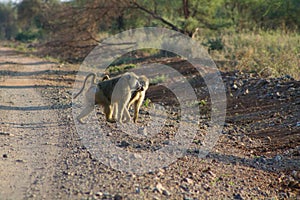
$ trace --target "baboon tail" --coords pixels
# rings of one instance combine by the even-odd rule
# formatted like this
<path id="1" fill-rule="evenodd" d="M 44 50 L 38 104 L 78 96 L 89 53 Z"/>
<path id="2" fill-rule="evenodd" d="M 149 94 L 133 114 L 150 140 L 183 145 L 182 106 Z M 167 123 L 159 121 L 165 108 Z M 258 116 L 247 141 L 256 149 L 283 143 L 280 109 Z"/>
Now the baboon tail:
<path id="1" fill-rule="evenodd" d="M 96 74 L 94 73 L 89 73 L 86 77 L 84 81 L 83 85 L 79 92 L 74 96 L 74 99 L 78 97 L 83 91 L 84 90 L 87 79 L 92 76 L 92 79 L 91 84 L 95 84 L 95 82 Z"/>

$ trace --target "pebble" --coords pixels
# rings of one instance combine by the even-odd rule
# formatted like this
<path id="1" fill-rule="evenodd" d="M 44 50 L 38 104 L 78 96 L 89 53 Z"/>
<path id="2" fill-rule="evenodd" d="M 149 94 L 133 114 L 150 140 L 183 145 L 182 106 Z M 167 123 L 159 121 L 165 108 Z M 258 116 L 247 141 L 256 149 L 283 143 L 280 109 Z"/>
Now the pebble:
<path id="1" fill-rule="evenodd" d="M 153 191 L 157 191 L 162 194 L 168 196 L 172 195 L 171 194 L 165 187 L 163 187 L 161 183 L 158 183 L 154 189 Z"/>
<path id="2" fill-rule="evenodd" d="M 121 195 L 117 194 L 114 196 L 114 200 L 122 200 L 123 198 Z"/>
<path id="3" fill-rule="evenodd" d="M 242 196 L 239 194 L 234 194 L 234 199 L 237 200 L 243 200 Z"/>
<path id="4" fill-rule="evenodd" d="M 292 176 L 296 179 L 299 179 L 300 181 L 300 171 L 293 170 L 292 172 Z"/>
<path id="5" fill-rule="evenodd" d="M 191 197 L 186 196 L 182 199 L 187 200 L 193 200 L 193 198 Z"/>
<path id="6" fill-rule="evenodd" d="M 99 197 L 103 195 L 103 193 L 102 192 L 98 192 L 94 195 L 98 197 Z"/>
<path id="7" fill-rule="evenodd" d="M 147 127 L 139 127 L 138 130 L 138 134 L 142 135 L 147 136 Z"/>
<path id="8" fill-rule="evenodd" d="M 280 162 L 282 160 L 282 156 L 278 155 L 277 154 L 274 158 L 274 159 L 276 162 Z"/>
<path id="9" fill-rule="evenodd" d="M 210 187 L 208 184 L 206 184 L 203 186 L 204 190 L 209 191 L 210 191 L 211 188 Z"/>
<path id="10" fill-rule="evenodd" d="M 234 89 L 238 89 L 238 86 L 235 84 L 233 84 L 232 88 Z"/>
<path id="11" fill-rule="evenodd" d="M 123 142 L 122 140 L 119 146 L 120 147 L 128 147 L 130 144 L 126 141 L 123 140 Z"/>
<path id="12" fill-rule="evenodd" d="M 191 185 L 195 182 L 191 179 L 189 178 L 184 178 L 183 180 L 187 183 Z"/>
<path id="13" fill-rule="evenodd" d="M 138 187 L 135 188 L 135 193 L 138 194 L 142 193 L 141 192 L 140 188 Z"/>

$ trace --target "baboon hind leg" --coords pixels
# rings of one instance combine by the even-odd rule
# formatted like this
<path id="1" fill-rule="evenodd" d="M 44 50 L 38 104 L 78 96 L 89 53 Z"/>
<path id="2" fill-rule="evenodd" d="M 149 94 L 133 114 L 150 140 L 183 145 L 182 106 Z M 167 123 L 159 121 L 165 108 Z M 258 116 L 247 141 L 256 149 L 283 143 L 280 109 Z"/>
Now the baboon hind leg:
<path id="1" fill-rule="evenodd" d="M 82 118 L 86 117 L 89 113 L 93 111 L 94 107 L 93 105 L 87 105 L 81 112 L 77 117 L 77 119 L 81 124 L 85 124 L 82 120 Z"/>
<path id="2" fill-rule="evenodd" d="M 126 106 L 128 101 L 126 102 L 121 102 L 123 101 L 119 102 L 118 102 L 116 106 L 117 108 L 116 112 L 117 114 L 116 118 L 118 122 L 122 123 L 122 122 L 124 118 L 124 122 L 126 122 L 130 121 L 130 115 L 128 111 L 127 106 Z"/>
<path id="3" fill-rule="evenodd" d="M 104 107 L 104 111 L 106 119 L 106 121 L 111 122 L 116 122 L 112 115 L 113 113 L 112 109 L 110 105 L 105 105 Z"/>

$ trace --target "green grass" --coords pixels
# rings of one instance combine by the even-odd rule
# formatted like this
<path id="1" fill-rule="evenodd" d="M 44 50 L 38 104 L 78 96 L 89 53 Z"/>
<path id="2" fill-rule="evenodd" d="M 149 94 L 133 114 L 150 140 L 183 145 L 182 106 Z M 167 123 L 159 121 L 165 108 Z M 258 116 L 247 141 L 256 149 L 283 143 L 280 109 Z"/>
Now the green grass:
<path id="1" fill-rule="evenodd" d="M 149 107 L 151 100 L 148 98 L 146 98 L 144 102 L 144 105 L 147 109 Z"/>
<path id="2" fill-rule="evenodd" d="M 257 32 L 239 33 L 225 33 L 214 36 L 210 36 L 198 38 L 201 43 L 206 45 L 205 48 L 209 49 L 213 44 L 209 41 L 218 41 L 218 45 L 223 45 L 223 47 L 218 50 L 210 50 L 210 54 L 213 60 L 214 60 L 221 70 L 227 71 L 234 70 L 238 70 L 258 73 L 262 76 L 276 77 L 286 75 L 290 75 L 300 81 L 300 37 L 299 33 L 284 33 L 280 31 L 255 31 Z M 218 65 L 219 61 L 223 61 L 221 65 Z"/>
<path id="3" fill-rule="evenodd" d="M 134 64 L 125 64 L 123 65 L 109 66 L 108 69 L 110 73 L 119 73 L 124 72 L 130 69 L 138 67 Z"/>
<path id="4" fill-rule="evenodd" d="M 150 84 L 155 84 L 153 85 L 165 82 L 168 77 L 169 76 L 167 76 L 163 74 L 162 75 L 158 75 L 151 79 L 150 80 Z"/>
<path id="5" fill-rule="evenodd" d="M 30 47 L 28 43 L 16 42 L 8 41 L 4 41 L 3 44 L 3 46 L 15 49 L 16 51 L 24 53 L 31 53 L 36 52 L 36 49 L 32 47 Z"/>

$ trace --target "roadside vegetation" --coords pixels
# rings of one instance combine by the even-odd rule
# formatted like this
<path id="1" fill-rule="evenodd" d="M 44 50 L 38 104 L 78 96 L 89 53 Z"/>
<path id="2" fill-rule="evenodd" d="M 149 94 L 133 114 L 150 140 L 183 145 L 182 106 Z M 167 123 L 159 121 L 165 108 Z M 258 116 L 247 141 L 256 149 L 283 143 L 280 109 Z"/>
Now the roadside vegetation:
<path id="1" fill-rule="evenodd" d="M 81 62 L 88 53 L 103 39 L 113 34 L 133 28 L 152 26 L 169 28 L 185 34 L 199 41 L 208 51 L 220 69 L 226 71 L 238 70 L 255 72 L 262 76 L 277 76 L 290 75 L 299 81 L 300 38 L 299 34 L 300 16 L 300 2 L 296 0 L 249 0 L 245 1 L 223 0 L 208 1 L 204 0 L 176 0 L 171 2 L 160 0 L 114 0 L 110 1 L 100 0 L 91 1 L 83 0 L 62 1 L 54 0 L 47 1 L 39 0 L 24 0 L 17 3 L 0 3 L 0 40 L 19 43 L 15 46 L 23 51 L 31 51 L 35 50 L 42 56 L 49 56 L 70 62 Z M 162 52 L 150 50 L 141 52 L 132 57 L 126 57 L 127 61 L 151 56 L 167 56 Z M 123 58 L 119 64 L 129 64 Z"/>

